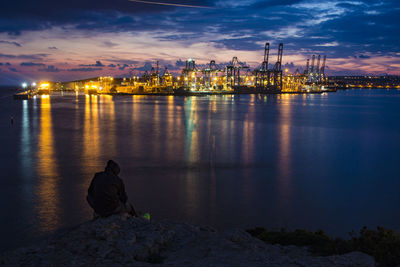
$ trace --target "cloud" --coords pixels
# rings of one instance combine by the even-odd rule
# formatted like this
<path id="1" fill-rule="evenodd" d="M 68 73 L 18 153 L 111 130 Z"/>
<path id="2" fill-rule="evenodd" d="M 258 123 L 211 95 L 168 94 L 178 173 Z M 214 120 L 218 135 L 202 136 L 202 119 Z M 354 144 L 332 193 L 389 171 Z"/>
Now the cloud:
<path id="1" fill-rule="evenodd" d="M 103 69 L 101 68 L 93 68 L 90 67 L 86 68 L 77 68 L 67 69 L 67 71 L 76 72 L 88 72 L 99 71 Z"/>
<path id="2" fill-rule="evenodd" d="M 58 48 L 54 46 L 50 47 L 48 47 L 48 49 L 53 50 L 57 50 Z"/>
<path id="3" fill-rule="evenodd" d="M 131 65 L 125 64 L 118 64 L 118 68 L 119 70 L 123 70 Z"/>
<path id="4" fill-rule="evenodd" d="M 199 8 L 210 9 L 214 7 L 211 7 L 203 6 L 193 5 L 183 4 L 167 2 L 158 2 L 154 1 L 136 0 L 130 0 L 128 1 L 134 2 L 148 4 L 154 5 L 171 6 L 178 7 L 195 8 Z"/>
<path id="5" fill-rule="evenodd" d="M 109 48 L 111 48 L 119 45 L 110 41 L 105 41 L 103 42 L 104 46 L 105 46 Z"/>
<path id="6" fill-rule="evenodd" d="M 0 40 L 0 43 L 13 45 L 17 47 L 21 47 L 23 46 L 19 43 L 14 41 L 8 41 Z"/>
<path id="7" fill-rule="evenodd" d="M 0 58 L 17 58 L 17 56 L 13 55 L 5 54 L 1 54 L 0 52 Z"/>
<path id="8" fill-rule="evenodd" d="M 1 54 L 0 52 L 0 58 L 18 59 L 26 59 L 37 60 L 41 60 L 49 55 L 47 54 L 22 54 L 18 55 L 6 54 Z"/>
<path id="9" fill-rule="evenodd" d="M 250 7 L 260 9 L 275 7 L 278 6 L 290 6 L 301 2 L 304 0 L 271 0 L 267 1 L 255 1 L 255 3 Z"/>
<path id="10" fill-rule="evenodd" d="M 96 62 L 95 64 L 91 64 L 87 65 L 85 64 L 81 64 L 78 66 L 91 67 L 102 67 L 106 66 L 102 64 L 101 61 L 96 61 Z"/>
<path id="11" fill-rule="evenodd" d="M 337 41 L 334 41 L 325 43 L 319 44 L 315 45 L 317 46 L 326 47 L 332 47 L 339 46 L 339 43 Z"/>
<path id="12" fill-rule="evenodd" d="M 152 65 L 151 62 L 145 62 L 143 66 L 135 68 L 134 69 L 134 70 L 143 71 L 150 71 L 152 69 Z"/>
<path id="13" fill-rule="evenodd" d="M 116 65 L 121 64 L 136 65 L 136 64 L 143 63 L 137 60 L 133 60 L 127 59 L 118 58 L 118 59 L 107 60 L 115 63 L 118 64 Z"/>
<path id="14" fill-rule="evenodd" d="M 14 68 L 9 68 L 10 71 L 14 72 L 18 72 L 18 70 Z"/>
<path id="15" fill-rule="evenodd" d="M 32 58 L 35 50 L 38 54 L 50 45 L 63 43 L 69 51 L 58 51 L 56 55 L 47 56 L 52 63 L 58 66 L 67 60 L 78 63 L 72 67 L 101 68 L 114 74 L 128 72 L 131 67 L 136 71 L 151 70 L 151 63 L 157 60 L 172 70 L 178 70 L 186 63 L 178 58 L 194 57 L 197 62 L 204 64 L 212 59 L 223 62 L 229 60 L 234 56 L 253 65 L 259 64 L 262 60 L 262 49 L 266 41 L 271 43 L 271 63 L 276 61 L 276 49 L 279 42 L 284 42 L 284 61 L 292 62 L 296 65 L 305 64 L 305 58 L 315 54 L 328 55 L 328 63 L 336 59 L 352 59 L 352 64 L 363 63 L 359 65 L 343 65 L 348 70 L 352 70 L 355 66 L 372 70 L 388 64 L 379 62 L 379 57 L 394 57 L 392 64 L 399 64 L 400 38 L 400 22 L 398 18 L 398 2 L 383 0 L 378 2 L 362 0 L 353 1 L 339 0 L 320 1 L 308 0 L 273 0 L 211 1 L 189 0 L 167 2 L 204 6 L 213 6 L 219 9 L 190 9 L 171 6 L 152 5 L 141 3 L 133 3 L 126 0 L 82 0 L 58 1 L 44 0 L 39 3 L 26 0 L 8 1 L 0 11 L 0 31 L 14 35 L 11 40 L 25 45 L 17 50 L 20 55 L 15 54 L 16 47 L 10 47 L 10 51 L 0 55 L 0 60 L 4 61 L 8 60 L 18 66 L 21 61 L 44 62 L 45 57 Z M 39 35 L 31 31 L 45 30 Z M 108 64 L 99 61 L 93 64 L 97 58 Z M 27 7 L 20 11 L 20 6 Z M 41 36 L 49 37 L 41 40 Z"/>
<path id="16" fill-rule="evenodd" d="M 357 56 L 362 59 L 367 59 L 372 58 L 370 56 L 361 54 L 362 55 Z"/>
<path id="17" fill-rule="evenodd" d="M 53 65 L 50 65 L 45 68 L 38 69 L 39 72 L 48 72 L 52 73 L 59 72 L 61 71 Z"/>
<path id="18" fill-rule="evenodd" d="M 186 66 L 186 61 L 184 61 L 180 59 L 179 59 L 175 62 L 175 66 L 178 67 L 182 67 Z"/>
<path id="19" fill-rule="evenodd" d="M 169 11 L 180 9 L 179 7 L 171 6 L 151 5 L 143 3 L 133 3 L 127 0 L 118 0 L 114 1 L 104 0 L 79 0 L 63 1 L 41 0 L 40 3 L 28 0 L 19 0 L 15 1 L 9 1 L 0 8 L 0 32 L 7 32 L 13 35 L 20 35 L 22 31 L 33 30 L 40 30 L 49 29 L 53 27 L 69 25 L 74 25 L 81 29 L 87 27 L 106 29 L 114 28 L 116 30 L 139 25 L 131 25 L 135 21 L 134 16 L 139 15 L 157 14 L 158 12 Z M 208 5 L 214 1 L 191 0 L 189 4 L 196 5 Z M 119 25 L 123 27 L 115 27 Z"/>
<path id="20" fill-rule="evenodd" d="M 45 64 L 41 63 L 27 62 L 23 62 L 19 65 L 22 66 L 26 66 L 30 67 L 35 66 L 45 66 Z"/>

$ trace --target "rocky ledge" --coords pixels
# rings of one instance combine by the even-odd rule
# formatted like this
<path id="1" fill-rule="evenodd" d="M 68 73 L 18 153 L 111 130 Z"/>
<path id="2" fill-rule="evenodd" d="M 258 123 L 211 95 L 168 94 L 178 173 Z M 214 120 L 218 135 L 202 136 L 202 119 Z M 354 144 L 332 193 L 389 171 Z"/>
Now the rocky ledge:
<path id="1" fill-rule="evenodd" d="M 324 257 L 314 256 L 309 253 L 307 248 L 292 246 L 269 245 L 253 237 L 244 230 L 234 230 L 219 232 L 209 227 L 202 227 L 185 223 L 167 221 L 157 222 L 151 222 L 142 218 L 134 218 L 127 215 L 117 215 L 107 218 L 102 218 L 84 223 L 72 229 L 56 234 L 37 245 L 8 252 L 0 256 L 0 265 L 5 266 L 112 266 L 152 266 L 156 265 L 177 266 L 375 266 L 374 258 L 360 252 Z"/>

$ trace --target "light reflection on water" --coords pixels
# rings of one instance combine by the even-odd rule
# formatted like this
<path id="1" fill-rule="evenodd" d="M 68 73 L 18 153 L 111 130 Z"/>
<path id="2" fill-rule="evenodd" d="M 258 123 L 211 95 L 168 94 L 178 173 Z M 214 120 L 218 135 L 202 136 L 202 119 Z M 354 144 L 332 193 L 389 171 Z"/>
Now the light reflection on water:
<path id="1" fill-rule="evenodd" d="M 278 164 L 279 174 L 279 198 L 280 200 L 279 205 L 282 211 L 284 211 L 284 217 L 288 220 L 286 211 L 290 210 L 289 206 L 291 203 L 291 164 L 290 149 L 291 133 L 290 135 L 291 127 L 291 101 L 294 95 L 287 94 L 283 94 L 279 96 L 282 100 L 282 104 L 280 106 L 280 124 L 279 122 L 280 127 L 277 128 L 278 132 L 279 140 Z"/>
<path id="2" fill-rule="evenodd" d="M 85 103 L 84 107 L 85 111 L 85 115 L 83 123 L 84 130 L 82 135 L 84 148 L 83 155 L 83 160 L 88 163 L 84 165 L 86 173 L 92 173 L 96 171 L 93 167 L 100 164 L 99 160 L 101 140 L 99 134 L 99 114 L 98 101 L 97 96 L 93 95 L 85 95 Z M 90 164 L 92 162 L 95 164 Z"/>
<path id="3" fill-rule="evenodd" d="M 91 218 L 92 213 L 85 200 L 87 188 L 94 173 L 103 169 L 107 160 L 112 158 L 120 163 L 129 198 L 139 210 L 149 211 L 154 219 L 173 219 L 211 225 L 218 228 L 264 226 L 271 228 L 298 227 L 314 230 L 322 228 L 330 233 L 343 236 L 352 229 L 357 229 L 365 225 L 372 226 L 381 225 L 393 228 L 400 224 L 400 215 L 396 212 L 400 199 L 397 189 L 400 185 L 398 164 L 400 145 L 400 108 L 398 104 L 400 94 L 396 91 L 382 92 L 377 90 L 374 98 L 370 97 L 371 91 L 347 91 L 333 94 L 260 96 L 254 95 L 191 97 L 102 96 L 69 94 L 38 97 L 29 101 L 10 102 L 16 109 L 14 129 L 3 128 L 3 146 L 16 153 L 2 158 L 6 166 L 2 197 L 11 203 L 12 217 L 15 223 L 3 237 L 20 235 L 20 243 L 63 227 L 71 226 Z M 23 192 L 23 199 L 17 194 L 8 192 Z M 2 249 L 10 245 L 3 242 Z M 10 212 L 3 207 L 2 213 Z"/>
<path id="4" fill-rule="evenodd" d="M 58 183 L 61 178 L 58 171 L 58 164 L 54 149 L 54 141 L 51 111 L 51 103 L 48 95 L 42 95 L 40 103 L 40 119 L 39 138 L 36 150 L 37 152 L 37 169 L 39 181 L 37 188 L 37 194 L 38 202 L 35 207 L 38 211 L 39 222 L 41 231 L 44 232 L 51 232 L 57 229 L 60 223 L 60 203 L 59 198 L 60 196 Z"/>
<path id="5" fill-rule="evenodd" d="M 21 162 L 22 168 L 24 171 L 28 170 L 32 163 L 31 164 L 32 159 L 31 154 L 31 149 L 30 128 L 30 122 L 29 115 L 28 102 L 27 100 L 23 100 L 23 104 L 22 105 L 23 108 L 22 115 L 21 139 L 20 146 Z M 26 172 L 25 175 L 29 175 L 29 172 Z"/>

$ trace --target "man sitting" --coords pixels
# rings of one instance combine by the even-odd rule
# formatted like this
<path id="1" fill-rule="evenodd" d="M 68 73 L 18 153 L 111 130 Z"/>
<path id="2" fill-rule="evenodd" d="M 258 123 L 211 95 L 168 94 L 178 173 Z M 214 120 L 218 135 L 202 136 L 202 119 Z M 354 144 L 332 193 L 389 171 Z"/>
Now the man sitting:
<path id="1" fill-rule="evenodd" d="M 118 164 L 112 160 L 109 160 L 105 169 L 105 171 L 97 173 L 95 175 L 91 182 L 90 186 L 88 190 L 87 200 L 89 204 L 94 210 L 96 214 L 100 216 L 105 217 L 112 215 L 112 214 L 127 213 L 131 214 L 133 216 L 137 216 L 136 212 L 131 204 L 127 203 L 127 197 L 124 184 L 121 178 L 117 177 L 120 172 L 120 169 Z"/>

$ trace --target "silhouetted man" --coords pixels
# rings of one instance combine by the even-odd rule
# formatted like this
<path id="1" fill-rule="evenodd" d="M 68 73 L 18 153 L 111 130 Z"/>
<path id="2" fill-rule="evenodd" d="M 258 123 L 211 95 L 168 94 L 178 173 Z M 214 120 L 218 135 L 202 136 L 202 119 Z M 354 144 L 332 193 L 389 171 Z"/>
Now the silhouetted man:
<path id="1" fill-rule="evenodd" d="M 95 175 L 91 182 L 90 186 L 88 190 L 87 200 L 89 204 L 94 210 L 97 215 L 104 217 L 109 216 L 113 214 L 128 213 L 134 216 L 137 216 L 133 206 L 127 203 L 127 197 L 124 184 L 121 178 L 117 177 L 120 172 L 120 169 L 118 164 L 112 160 L 109 160 L 105 169 L 105 171 L 97 173 Z"/>

